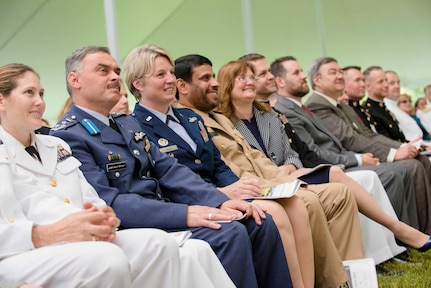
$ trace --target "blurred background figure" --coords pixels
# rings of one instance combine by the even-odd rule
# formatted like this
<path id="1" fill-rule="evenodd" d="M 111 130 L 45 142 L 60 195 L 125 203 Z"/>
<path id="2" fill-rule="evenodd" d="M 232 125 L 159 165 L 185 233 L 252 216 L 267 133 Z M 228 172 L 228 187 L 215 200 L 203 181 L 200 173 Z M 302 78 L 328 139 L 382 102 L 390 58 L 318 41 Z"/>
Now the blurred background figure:
<path id="1" fill-rule="evenodd" d="M 59 112 L 56 119 L 58 122 L 70 109 L 70 107 L 72 103 L 72 100 L 69 96 L 65 102 Z"/>
<path id="2" fill-rule="evenodd" d="M 427 105 L 426 98 L 422 97 L 417 99 L 416 104 L 415 102 L 416 115 L 420 120 L 423 126 L 426 130 L 428 134 L 431 132 L 431 107 L 427 107 Z"/>
<path id="3" fill-rule="evenodd" d="M 431 84 L 428 84 L 428 85 L 424 87 L 424 97 L 426 98 L 427 102 L 428 102 L 427 107 L 431 107 Z"/>
<path id="4" fill-rule="evenodd" d="M 111 113 L 115 113 L 130 114 L 131 112 L 129 108 L 128 95 L 128 93 L 124 84 L 122 80 L 120 81 L 121 85 L 120 94 L 120 98 L 117 104 L 112 108 Z"/>
<path id="5" fill-rule="evenodd" d="M 344 104 L 349 105 L 349 97 L 344 90 L 343 93 L 339 96 L 337 100 L 339 102 L 337 103 L 341 103 Z"/>
<path id="6" fill-rule="evenodd" d="M 41 121 L 42 121 L 42 125 L 47 127 L 51 127 L 49 123 L 46 119 L 42 118 Z"/>
<path id="7" fill-rule="evenodd" d="M 412 105 L 412 98 L 410 95 L 406 94 L 401 94 L 399 98 L 397 100 L 397 106 L 403 111 L 410 115 L 416 122 L 422 131 L 423 133 L 423 140 L 431 140 L 431 137 L 427 130 L 424 127 L 421 122 L 421 121 L 416 115 Z"/>

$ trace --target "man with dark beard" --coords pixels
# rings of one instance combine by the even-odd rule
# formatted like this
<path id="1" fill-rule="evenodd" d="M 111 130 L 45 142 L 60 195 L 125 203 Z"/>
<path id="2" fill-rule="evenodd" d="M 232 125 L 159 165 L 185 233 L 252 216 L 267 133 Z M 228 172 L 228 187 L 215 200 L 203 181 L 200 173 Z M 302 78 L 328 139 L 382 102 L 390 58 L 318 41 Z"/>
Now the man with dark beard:
<path id="1" fill-rule="evenodd" d="M 302 98 L 309 93 L 309 88 L 306 80 L 306 76 L 301 67 L 294 57 L 288 56 L 276 59 L 271 65 L 271 72 L 274 74 L 277 85 L 277 96 L 274 108 L 286 116 L 295 133 L 302 141 L 302 146 L 306 146 L 323 160 L 333 164 L 342 164 L 346 166 L 346 171 L 350 171 L 366 169 L 375 171 L 383 184 L 396 213 L 400 220 L 416 228 L 419 228 L 416 204 L 416 199 L 413 192 L 413 185 L 411 176 L 406 168 L 388 163 L 382 163 L 370 153 L 356 153 L 345 149 L 338 139 L 323 125 L 321 120 L 302 104 Z"/>

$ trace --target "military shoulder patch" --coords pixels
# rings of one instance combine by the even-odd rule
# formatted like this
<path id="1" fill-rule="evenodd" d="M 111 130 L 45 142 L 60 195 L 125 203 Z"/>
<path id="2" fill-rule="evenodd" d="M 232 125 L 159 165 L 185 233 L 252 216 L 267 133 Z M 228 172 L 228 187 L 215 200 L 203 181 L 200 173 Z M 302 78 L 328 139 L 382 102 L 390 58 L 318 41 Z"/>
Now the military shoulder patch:
<path id="1" fill-rule="evenodd" d="M 80 122 L 77 121 L 77 120 L 75 115 L 72 115 L 65 118 L 64 118 L 54 126 L 51 129 L 51 130 L 56 131 L 64 129 L 68 127 L 70 127 Z"/>

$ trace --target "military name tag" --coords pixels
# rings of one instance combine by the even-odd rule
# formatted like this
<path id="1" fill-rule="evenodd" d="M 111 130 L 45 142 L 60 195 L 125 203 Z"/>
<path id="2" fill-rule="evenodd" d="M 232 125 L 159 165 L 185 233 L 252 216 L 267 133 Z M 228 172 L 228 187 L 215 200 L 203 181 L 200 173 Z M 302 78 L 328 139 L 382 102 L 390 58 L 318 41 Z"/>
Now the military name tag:
<path id="1" fill-rule="evenodd" d="M 106 165 L 106 170 L 107 172 L 111 172 L 118 171 L 126 169 L 126 162 L 124 161 L 120 162 L 113 163 L 107 164 Z"/>
<path id="2" fill-rule="evenodd" d="M 160 147 L 160 151 L 164 153 L 168 153 L 173 151 L 177 151 L 178 150 L 178 146 L 176 145 L 172 145 L 167 147 L 161 148 Z"/>

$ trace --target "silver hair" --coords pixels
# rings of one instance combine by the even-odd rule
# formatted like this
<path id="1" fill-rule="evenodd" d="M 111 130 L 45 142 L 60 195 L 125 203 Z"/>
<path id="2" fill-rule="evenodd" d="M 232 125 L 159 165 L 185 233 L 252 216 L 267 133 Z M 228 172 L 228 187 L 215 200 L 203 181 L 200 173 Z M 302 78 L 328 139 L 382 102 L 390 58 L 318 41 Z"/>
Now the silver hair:
<path id="1" fill-rule="evenodd" d="M 74 51 L 70 56 L 68 56 L 65 62 L 66 74 L 66 78 L 67 90 L 70 96 L 72 96 L 72 90 L 70 85 L 67 80 L 67 78 L 70 72 L 79 71 L 81 68 L 81 63 L 83 59 L 87 54 L 91 54 L 99 52 L 110 54 L 110 52 L 109 48 L 101 46 L 86 46 Z"/>
<path id="2" fill-rule="evenodd" d="M 314 76 L 319 75 L 320 75 L 320 68 L 325 64 L 334 62 L 338 63 L 336 59 L 331 57 L 322 57 L 313 61 L 308 70 L 308 74 L 309 80 L 311 87 L 314 91 L 315 87 L 315 85 L 313 81 Z"/>

